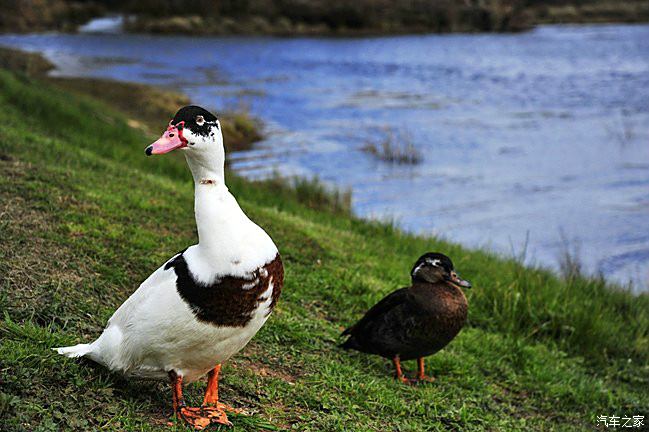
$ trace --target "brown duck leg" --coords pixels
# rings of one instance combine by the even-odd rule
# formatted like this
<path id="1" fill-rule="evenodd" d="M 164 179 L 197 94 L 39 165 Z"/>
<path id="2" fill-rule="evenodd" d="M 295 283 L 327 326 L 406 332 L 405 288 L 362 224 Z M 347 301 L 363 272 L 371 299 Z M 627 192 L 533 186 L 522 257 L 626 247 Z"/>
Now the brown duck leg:
<path id="1" fill-rule="evenodd" d="M 201 430 L 212 423 L 230 425 L 225 412 L 217 407 L 186 407 L 182 392 L 182 377 L 173 371 L 169 371 L 169 375 L 171 382 L 173 401 L 173 405 L 175 414 L 178 418 L 183 420 L 196 430 Z"/>
<path id="2" fill-rule="evenodd" d="M 418 371 L 416 380 L 420 382 L 434 382 L 435 378 L 431 376 L 426 376 L 425 373 L 424 359 L 425 358 L 421 357 L 417 359 L 418 365 Z"/>
<path id="3" fill-rule="evenodd" d="M 221 368 L 220 364 L 213 368 L 208 374 L 208 379 L 207 386 L 204 399 L 202 406 L 205 407 L 215 407 L 223 411 L 238 413 L 242 411 L 241 410 L 233 408 L 225 404 L 219 402 L 218 389 L 218 381 Z"/>
<path id="4" fill-rule="evenodd" d="M 404 383 L 409 383 L 409 380 L 404 376 L 401 368 L 400 359 L 398 355 L 397 355 L 392 359 L 396 372 L 396 379 L 401 382 Z"/>

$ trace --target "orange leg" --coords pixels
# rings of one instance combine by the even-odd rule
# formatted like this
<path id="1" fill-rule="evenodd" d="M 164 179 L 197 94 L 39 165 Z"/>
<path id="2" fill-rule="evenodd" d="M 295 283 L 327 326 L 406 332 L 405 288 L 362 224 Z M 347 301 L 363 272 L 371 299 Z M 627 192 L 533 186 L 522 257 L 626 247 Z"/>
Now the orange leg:
<path id="1" fill-rule="evenodd" d="M 425 358 L 421 357 L 417 359 L 418 365 L 418 369 L 417 380 L 420 381 L 431 382 L 435 381 L 435 378 L 431 376 L 426 376 L 425 373 L 424 359 Z"/>
<path id="2" fill-rule="evenodd" d="M 221 367 L 220 363 L 212 369 L 208 374 L 208 379 L 207 386 L 203 403 L 203 406 L 214 405 L 218 404 L 218 379 Z"/>
<path id="3" fill-rule="evenodd" d="M 171 381 L 173 404 L 175 415 L 186 422 L 196 430 L 201 430 L 212 423 L 231 425 L 225 412 L 217 407 L 203 407 L 195 408 L 186 406 L 182 393 L 182 376 L 180 376 L 174 371 L 170 371 L 169 376 Z"/>
<path id="4" fill-rule="evenodd" d="M 207 386 L 203 403 L 202 407 L 215 407 L 221 410 L 230 412 L 239 413 L 241 410 L 233 408 L 225 404 L 219 402 L 218 387 L 219 373 L 220 375 L 221 365 L 219 364 L 214 367 L 208 374 L 208 379 Z"/>
<path id="5" fill-rule="evenodd" d="M 182 377 L 177 375 L 174 371 L 170 371 L 169 375 L 171 382 L 172 393 L 172 397 L 174 413 L 178 412 L 182 403 L 184 406 L 184 401 L 182 393 Z"/>
<path id="6" fill-rule="evenodd" d="M 409 381 L 403 374 L 401 367 L 400 360 L 398 355 L 396 355 L 392 360 L 395 368 L 396 370 L 396 379 L 403 383 L 408 383 Z"/>

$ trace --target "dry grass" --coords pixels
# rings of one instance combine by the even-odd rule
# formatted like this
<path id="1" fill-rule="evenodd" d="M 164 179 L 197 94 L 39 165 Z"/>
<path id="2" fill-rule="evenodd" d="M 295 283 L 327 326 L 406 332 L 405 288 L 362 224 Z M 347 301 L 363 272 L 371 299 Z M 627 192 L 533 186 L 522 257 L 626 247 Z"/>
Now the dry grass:
<path id="1" fill-rule="evenodd" d="M 33 77 L 45 76 L 50 70 L 54 69 L 54 65 L 39 54 L 24 52 L 4 47 L 0 47 L 0 68 L 23 73 L 28 76 Z"/>

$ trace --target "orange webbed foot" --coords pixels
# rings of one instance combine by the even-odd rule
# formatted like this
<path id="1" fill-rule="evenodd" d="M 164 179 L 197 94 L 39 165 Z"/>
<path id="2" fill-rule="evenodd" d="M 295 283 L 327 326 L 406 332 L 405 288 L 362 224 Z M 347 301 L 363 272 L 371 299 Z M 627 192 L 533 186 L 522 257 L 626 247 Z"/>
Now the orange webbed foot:
<path id="1" fill-rule="evenodd" d="M 229 426 L 233 424 L 228 420 L 226 412 L 218 407 L 209 407 L 205 406 L 203 407 L 181 407 L 177 413 L 177 416 L 196 430 L 201 430 L 210 425 L 211 424 L 219 424 Z"/>
<path id="2" fill-rule="evenodd" d="M 221 413 L 227 423 L 220 422 L 215 414 L 212 418 L 217 419 L 212 422 L 222 424 L 230 424 L 225 413 L 228 412 L 237 414 L 242 411 L 226 404 L 219 402 L 218 391 L 218 383 L 221 366 L 220 364 L 214 367 L 209 373 L 206 391 L 202 406 L 201 408 L 211 413 Z"/>
<path id="3" fill-rule="evenodd" d="M 215 374 L 211 374 L 212 385 L 208 387 L 208 391 L 203 406 L 199 407 L 186 407 L 182 393 L 182 376 L 178 374 L 173 370 L 168 373 L 171 381 L 174 411 L 177 418 L 182 420 L 188 424 L 196 430 L 202 430 L 211 424 L 217 424 L 231 426 L 232 424 L 227 417 L 226 411 L 237 412 L 234 409 L 218 402 L 218 389 L 216 380 L 218 372 L 219 366 Z"/>
<path id="4" fill-rule="evenodd" d="M 206 408 L 215 408 L 221 411 L 226 412 L 237 414 L 241 414 L 243 411 L 242 409 L 231 407 L 230 405 L 224 404 L 220 402 L 217 402 L 216 405 L 212 403 L 205 404 L 201 407 Z"/>

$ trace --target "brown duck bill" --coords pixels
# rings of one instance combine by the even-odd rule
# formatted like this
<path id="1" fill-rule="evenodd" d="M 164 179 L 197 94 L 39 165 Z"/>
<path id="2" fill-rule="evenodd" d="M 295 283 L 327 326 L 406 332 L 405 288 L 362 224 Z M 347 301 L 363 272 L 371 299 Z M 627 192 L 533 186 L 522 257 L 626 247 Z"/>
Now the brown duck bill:
<path id="1" fill-rule="evenodd" d="M 446 277 L 446 280 L 460 287 L 465 288 L 471 288 L 472 286 L 470 282 L 461 278 L 456 274 L 453 274 Z"/>

